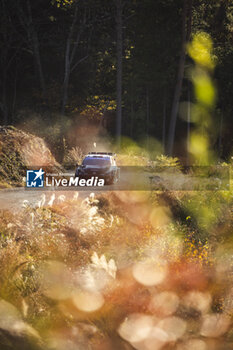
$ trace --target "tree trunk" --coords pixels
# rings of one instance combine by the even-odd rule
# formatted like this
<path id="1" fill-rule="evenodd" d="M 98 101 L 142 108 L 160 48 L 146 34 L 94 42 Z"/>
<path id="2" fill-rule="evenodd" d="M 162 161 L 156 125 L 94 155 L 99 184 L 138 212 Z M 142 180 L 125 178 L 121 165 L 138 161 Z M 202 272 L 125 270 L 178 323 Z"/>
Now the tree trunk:
<path id="1" fill-rule="evenodd" d="M 72 52 L 71 51 L 71 44 L 74 33 L 77 20 L 78 12 L 78 5 L 76 4 L 75 8 L 74 17 L 70 28 L 69 35 L 67 39 L 65 57 L 64 78 L 62 90 L 62 98 L 61 115 L 65 115 L 65 109 L 67 104 L 68 98 L 68 90 L 71 71 L 71 65 L 75 55 L 79 43 L 81 32 L 81 28 L 77 33 L 77 37 Z"/>
<path id="2" fill-rule="evenodd" d="M 45 97 L 46 91 L 45 84 L 45 80 L 43 71 L 42 66 L 40 53 L 39 46 L 39 42 L 37 34 L 33 28 L 32 38 L 34 55 L 36 65 L 37 73 L 39 80 L 40 84 L 40 88 L 42 92 L 44 97 Z"/>
<path id="3" fill-rule="evenodd" d="M 64 76 L 63 89 L 62 102 L 61 115 L 63 115 L 65 114 L 65 110 L 68 98 L 68 90 L 70 74 L 70 58 L 69 60 L 70 52 L 70 40 L 68 40 L 67 43 L 65 58 L 65 71 Z"/>
<path id="4" fill-rule="evenodd" d="M 8 116 L 7 97 L 7 49 L 4 49 L 2 55 L 2 63 L 3 61 L 2 68 L 2 96 L 1 103 L 0 107 L 2 111 L 3 123 L 5 125 L 9 124 L 8 123 Z"/>
<path id="5" fill-rule="evenodd" d="M 122 121 L 122 67 L 123 45 L 123 40 L 122 19 L 122 0 L 116 0 L 116 9 L 117 11 L 116 16 L 116 20 L 117 42 L 117 78 L 116 87 L 117 97 L 116 118 L 116 135 L 118 147 L 120 148 L 121 143 Z"/>
<path id="6" fill-rule="evenodd" d="M 134 95 L 133 82 L 131 77 L 130 90 L 130 135 L 131 139 L 133 137 L 134 121 Z"/>
<path id="7" fill-rule="evenodd" d="M 44 75 L 42 67 L 40 51 L 39 46 L 39 42 L 37 33 L 34 27 L 33 19 L 32 14 L 30 1 L 27 1 L 28 15 L 28 22 L 29 38 L 30 38 L 35 62 L 36 72 L 39 80 L 40 86 L 40 88 L 42 92 L 44 97 L 45 97 L 46 92 Z"/>
<path id="8" fill-rule="evenodd" d="M 2 48 L 1 49 L 1 55 L 0 59 L 1 65 L 0 70 L 1 68 L 1 83 L 0 85 L 2 86 L 1 93 L 0 109 L 2 116 L 2 121 L 4 125 L 8 125 L 8 115 L 7 92 L 8 64 L 8 60 L 9 46 L 10 38 L 8 34 L 8 22 L 7 17 L 6 6 L 5 1 L 1 1 L 1 8 L 2 14 L 1 12 L 2 18 L 1 17 L 2 22 L 2 26 L 1 29 L 5 28 L 1 34 L 3 40 L 1 44 Z"/>
<path id="9" fill-rule="evenodd" d="M 146 102 L 146 129 L 147 139 L 146 146 L 148 152 L 149 150 L 149 129 L 150 113 L 150 105 L 149 94 L 149 90 L 147 87 Z"/>
<path id="10" fill-rule="evenodd" d="M 6 73 L 4 73 L 3 78 L 3 89 L 2 100 L 3 110 L 2 108 L 3 115 L 3 119 L 4 125 L 8 125 L 8 109 L 7 105 L 6 88 Z"/>
<path id="11" fill-rule="evenodd" d="M 183 81 L 185 64 L 186 52 L 186 44 L 187 40 L 189 40 L 188 36 L 187 23 L 187 19 L 188 11 L 192 7 L 191 0 L 189 0 L 184 0 L 182 19 L 182 45 L 180 57 L 176 84 L 174 94 L 171 113 L 170 124 L 168 138 L 168 144 L 167 151 L 170 156 L 174 155 L 173 154 L 174 143 L 177 118 L 178 111 L 180 98 L 182 89 L 182 85 Z M 192 13 L 192 11 L 189 11 L 189 14 L 188 24 L 191 25 L 191 21 L 190 17 Z M 190 2 L 188 7 L 188 1 Z"/>
<path id="12" fill-rule="evenodd" d="M 218 144 L 219 152 L 219 160 L 221 160 L 222 152 L 222 139 L 223 123 L 223 116 L 221 113 L 220 122 L 219 139 L 219 146 Z"/>
<path id="13" fill-rule="evenodd" d="M 190 85 L 188 82 L 188 103 L 187 120 L 187 161 L 187 165 L 189 165 L 189 160 L 190 144 L 190 129 L 191 113 L 191 104 L 190 106 L 191 102 L 190 89 Z"/>
<path id="14" fill-rule="evenodd" d="M 18 64 L 16 63 L 15 67 L 14 84 L 14 91 L 12 105 L 11 119 L 11 123 L 14 123 L 15 115 L 15 110 L 17 95 L 17 85 L 18 69 Z"/>
<path id="15" fill-rule="evenodd" d="M 134 122 L 134 107 L 133 100 L 131 100 L 131 104 L 130 117 L 130 137 L 133 138 Z"/>
<path id="16" fill-rule="evenodd" d="M 166 121 L 167 107 L 166 102 L 167 104 L 166 97 L 166 91 L 164 91 L 164 95 L 163 108 L 163 120 L 162 137 L 163 150 L 165 153 L 166 143 Z"/>

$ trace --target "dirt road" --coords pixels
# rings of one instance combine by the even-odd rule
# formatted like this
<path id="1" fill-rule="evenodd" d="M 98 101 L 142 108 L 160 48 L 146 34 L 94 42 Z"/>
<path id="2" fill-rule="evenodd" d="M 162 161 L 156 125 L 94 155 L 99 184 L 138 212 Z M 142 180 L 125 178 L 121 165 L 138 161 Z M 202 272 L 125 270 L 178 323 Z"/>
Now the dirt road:
<path id="1" fill-rule="evenodd" d="M 54 189 L 50 190 L 29 190 L 25 188 L 15 188 L 13 189 L 6 189 L 0 191 L 0 211 L 5 209 L 16 212 L 21 210 L 25 205 L 29 205 L 33 207 L 39 206 L 42 200 L 46 206 L 55 194 L 55 198 L 54 203 L 63 201 L 65 199 L 72 199 L 77 191 L 70 191 L 72 190 L 64 191 Z M 79 196 L 82 198 L 89 196 L 92 191 L 79 192 Z"/>
<path id="2" fill-rule="evenodd" d="M 136 191 L 143 190 L 148 191 L 155 190 L 184 191 L 207 190 L 229 190 L 229 179 L 222 180 L 214 177 L 211 183 L 209 178 L 203 180 L 203 178 L 182 174 L 181 172 L 173 174 L 174 173 L 154 173 L 146 172 L 141 168 L 132 168 L 134 167 L 121 169 L 120 181 L 113 185 L 108 185 L 101 187 L 46 187 L 38 189 L 32 188 L 17 188 L 0 190 L 0 209 L 6 209 L 14 211 L 21 210 L 25 204 L 33 207 L 40 205 L 41 200 L 46 206 L 55 196 L 54 203 L 72 198 L 78 192 L 80 198 L 87 198 L 93 191 L 97 194 L 107 191 L 129 191 L 131 190 Z M 59 176 L 73 176 L 73 173 L 66 173 Z"/>
<path id="3" fill-rule="evenodd" d="M 132 176 L 132 172 L 124 171 L 120 178 L 119 182 L 113 185 L 109 185 L 102 187 L 78 187 L 66 188 L 56 187 L 42 188 L 38 189 L 32 188 L 30 189 L 25 187 L 0 190 L 0 210 L 6 209 L 13 211 L 18 211 L 22 209 L 25 204 L 33 207 L 40 205 L 40 201 L 43 201 L 45 206 L 49 203 L 55 194 L 54 203 L 61 201 L 65 199 L 72 199 L 74 195 L 78 192 L 79 193 L 79 197 L 84 198 L 88 197 L 93 191 L 97 194 L 107 191 L 127 190 L 132 188 L 132 184 L 138 190 L 137 182 L 139 177 L 134 174 Z M 73 176 L 73 173 L 65 173 L 59 176 L 65 177 L 69 176 Z M 144 174 L 140 182 L 144 182 Z"/>

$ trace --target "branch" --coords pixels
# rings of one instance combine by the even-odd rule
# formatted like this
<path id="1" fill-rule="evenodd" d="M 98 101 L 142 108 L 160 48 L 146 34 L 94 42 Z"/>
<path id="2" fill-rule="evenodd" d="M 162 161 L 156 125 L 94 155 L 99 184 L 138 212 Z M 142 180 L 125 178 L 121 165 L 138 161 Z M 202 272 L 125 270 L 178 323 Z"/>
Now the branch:
<path id="1" fill-rule="evenodd" d="M 82 28 L 78 31 L 77 35 L 73 48 L 71 54 L 70 60 L 70 64 L 72 64 L 78 45 L 79 44 L 82 32 Z"/>
<path id="2" fill-rule="evenodd" d="M 25 14 L 21 6 L 21 3 L 20 5 L 18 1 L 17 0 L 18 16 L 19 20 L 21 24 L 27 32 L 28 28 L 28 19 Z"/>
<path id="3" fill-rule="evenodd" d="M 18 54 L 18 52 L 21 48 L 18 47 L 15 52 L 8 61 L 6 68 L 7 71 L 10 66 L 13 60 Z"/>
<path id="4" fill-rule="evenodd" d="M 73 34 L 75 26 L 77 21 L 78 7 L 77 3 L 76 2 L 74 17 L 71 25 L 70 30 L 67 41 L 66 50 L 66 56 L 69 64 L 71 63 L 70 54 L 70 47 Z"/>
<path id="5" fill-rule="evenodd" d="M 86 56 L 82 58 L 74 64 L 74 65 L 71 69 L 70 71 L 73 72 L 78 65 L 89 57 L 89 55 L 86 55 Z"/>
<path id="6" fill-rule="evenodd" d="M 76 53 L 76 51 L 80 41 L 81 35 L 83 33 L 84 29 L 85 26 L 87 21 L 87 17 L 86 10 L 85 11 L 83 21 L 82 21 L 80 30 L 77 33 L 76 40 L 75 40 L 71 55 L 70 62 L 71 65 L 73 61 Z"/>
<path id="7" fill-rule="evenodd" d="M 137 14 L 133 13 L 123 19 L 123 23 L 125 23 L 126 22 Z"/>

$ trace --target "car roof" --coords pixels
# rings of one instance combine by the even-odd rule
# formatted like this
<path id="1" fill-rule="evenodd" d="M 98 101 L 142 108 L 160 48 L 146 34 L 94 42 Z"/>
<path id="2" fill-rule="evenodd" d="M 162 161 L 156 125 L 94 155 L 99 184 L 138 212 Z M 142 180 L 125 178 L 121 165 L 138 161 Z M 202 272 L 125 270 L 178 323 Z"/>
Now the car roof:
<path id="1" fill-rule="evenodd" d="M 107 153 L 101 152 L 99 153 L 95 152 L 91 153 L 93 152 L 89 153 L 85 156 L 85 158 L 89 157 L 87 158 L 103 158 L 108 159 L 116 155 L 112 153 Z"/>
<path id="2" fill-rule="evenodd" d="M 108 156 L 116 156 L 116 154 L 112 152 L 89 152 L 88 155 L 93 155 Z"/>
<path id="3" fill-rule="evenodd" d="M 109 159 L 113 156 L 108 155 L 104 155 L 100 154 L 102 155 L 96 154 L 94 155 L 86 155 L 85 158 L 98 158 L 105 159 Z"/>

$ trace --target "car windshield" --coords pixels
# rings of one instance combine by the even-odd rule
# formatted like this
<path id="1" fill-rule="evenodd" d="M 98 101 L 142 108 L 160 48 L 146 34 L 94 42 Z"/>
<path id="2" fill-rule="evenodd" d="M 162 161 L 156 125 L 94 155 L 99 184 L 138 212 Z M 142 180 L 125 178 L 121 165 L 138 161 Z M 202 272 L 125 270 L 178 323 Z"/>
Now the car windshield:
<path id="1" fill-rule="evenodd" d="M 98 166 L 102 167 L 106 167 L 111 165 L 110 158 L 89 158 L 89 157 L 84 159 L 82 164 L 85 166 L 90 165 Z"/>

